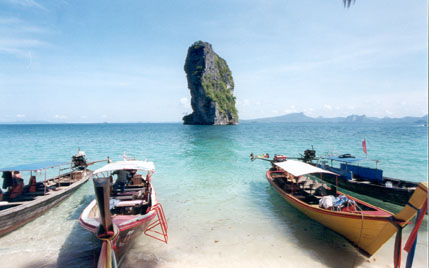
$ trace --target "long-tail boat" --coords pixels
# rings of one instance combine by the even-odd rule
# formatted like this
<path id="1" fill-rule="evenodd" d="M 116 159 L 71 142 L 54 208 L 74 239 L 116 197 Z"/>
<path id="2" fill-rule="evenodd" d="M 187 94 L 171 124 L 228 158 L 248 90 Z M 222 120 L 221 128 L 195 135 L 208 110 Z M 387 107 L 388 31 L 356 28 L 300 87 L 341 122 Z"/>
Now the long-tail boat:
<path id="1" fill-rule="evenodd" d="M 330 174 L 324 175 L 324 180 L 332 184 L 338 184 L 339 187 L 357 193 L 365 195 L 384 201 L 403 206 L 408 202 L 418 185 L 418 183 L 409 181 L 392 178 L 383 176 L 383 170 L 378 168 L 371 168 L 359 165 L 360 162 L 366 160 L 366 158 L 357 158 L 349 154 L 344 154 L 342 155 L 334 155 L 320 157 L 316 166 L 326 170 L 335 172 L 339 176 L 334 176 Z M 338 168 L 334 166 L 334 162 L 340 163 Z M 375 160 L 377 165 L 379 161 Z"/>
<path id="2" fill-rule="evenodd" d="M 151 182 L 151 177 L 155 170 L 153 162 L 129 160 L 110 163 L 101 168 L 94 171 L 93 178 L 95 193 L 95 199 L 85 208 L 80 217 L 79 221 L 82 227 L 93 233 L 101 241 L 101 250 L 98 259 L 97 267 L 102 268 L 109 267 L 118 267 L 128 249 L 131 245 L 133 240 L 143 232 L 147 235 L 166 243 L 168 242 L 167 228 L 168 228 L 164 213 L 161 205 L 157 199 L 155 190 Z M 114 175 L 118 176 L 114 185 L 111 184 Z M 146 176 L 137 173 L 139 172 L 147 172 Z"/>
<path id="3" fill-rule="evenodd" d="M 289 159 L 296 159 L 304 162 L 335 173 L 337 175 L 329 174 L 323 175 L 323 180 L 330 184 L 336 185 L 344 189 L 384 201 L 402 206 L 406 204 L 419 184 L 415 182 L 387 177 L 383 175 L 383 170 L 378 168 L 379 160 L 372 160 L 376 162 L 376 168 L 371 168 L 359 164 L 368 159 L 355 157 L 349 154 L 337 155 L 329 155 L 316 157 L 316 152 L 313 148 L 305 150 L 303 154 L 299 157 L 287 157 L 283 155 L 275 155 L 272 160 L 265 157 L 257 156 L 251 156 L 253 160 L 258 159 L 272 162 L 280 162 Z M 335 166 L 334 163 L 339 163 L 339 167 Z"/>
<path id="4" fill-rule="evenodd" d="M 273 163 L 273 167 L 269 169 L 266 173 L 267 180 L 282 197 L 291 205 L 307 216 L 343 236 L 355 246 L 366 256 L 371 256 L 380 248 L 396 233 L 402 230 L 410 221 L 422 207 L 426 206 L 428 190 L 428 183 L 419 183 L 414 193 L 406 205 L 399 213 L 395 214 L 374 206 L 355 198 L 337 191 L 335 187 L 331 188 L 323 184 L 322 180 L 318 181 L 315 179 L 314 174 L 322 176 L 324 174 L 336 175 L 335 173 L 325 170 L 316 167 L 300 161 L 290 160 L 284 160 L 286 161 Z"/>
<path id="5" fill-rule="evenodd" d="M 2 188 L 8 189 L 4 194 L 0 187 L 0 237 L 5 235 L 12 231 L 17 229 L 41 215 L 51 208 L 57 205 L 73 193 L 88 180 L 91 171 L 86 169 L 87 165 L 84 153 L 80 152 L 79 158 L 85 163 L 51 161 L 47 161 L 8 167 L 0 169 L 2 173 L 3 183 Z M 29 173 L 28 185 L 24 183 L 23 173 L 26 177 L 26 173 Z M 55 172 L 57 176 L 47 179 L 48 174 Z M 44 178 L 38 181 L 36 177 Z M 58 173 L 54 171 L 58 168 Z"/>

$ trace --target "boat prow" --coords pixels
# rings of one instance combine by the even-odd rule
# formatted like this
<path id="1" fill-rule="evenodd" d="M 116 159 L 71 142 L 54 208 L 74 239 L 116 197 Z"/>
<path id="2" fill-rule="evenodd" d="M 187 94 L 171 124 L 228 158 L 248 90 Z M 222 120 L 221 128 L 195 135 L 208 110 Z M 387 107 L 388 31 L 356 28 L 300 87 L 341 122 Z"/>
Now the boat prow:
<path id="1" fill-rule="evenodd" d="M 131 160 L 133 161 L 120 161 L 109 164 L 95 171 L 93 180 L 96 199 L 95 199 L 85 208 L 80 217 L 79 221 L 82 227 L 93 233 L 101 243 L 101 249 L 98 261 L 98 267 L 117 267 L 135 238 L 143 232 L 150 236 L 167 243 L 168 239 L 167 232 L 167 225 L 161 204 L 158 203 L 155 190 L 151 182 L 151 176 L 155 170 L 152 162 L 140 161 Z M 110 183 L 113 179 L 113 173 L 119 175 L 114 185 Z M 149 172 L 145 178 L 136 171 L 144 171 Z M 128 181 L 121 181 L 123 177 Z M 125 173 L 128 176 L 122 177 Z"/>
<path id="2" fill-rule="evenodd" d="M 304 178 L 310 174 L 321 173 L 333 173 L 298 161 L 288 160 L 281 163 L 275 163 L 275 167 L 267 171 L 267 179 L 277 192 L 291 205 L 307 216 L 343 236 L 355 246 L 364 254 L 368 256 L 372 255 L 386 243 L 399 229 L 403 227 L 412 219 L 427 200 L 427 183 L 420 183 L 409 202 L 397 215 L 372 205 L 353 197 L 343 194 L 320 183 L 319 184 L 326 188 L 325 194 L 316 194 L 316 190 L 307 184 L 308 180 Z M 343 207 L 336 207 L 333 205 L 327 208 L 321 206 L 321 201 L 322 195 L 326 196 L 329 194 L 334 197 L 338 196 L 344 199 Z"/>
<path id="3" fill-rule="evenodd" d="M 415 217 L 417 213 L 423 206 L 427 202 L 428 190 L 428 182 L 421 182 L 416 189 L 411 197 L 409 201 L 400 212 L 388 218 L 388 222 L 384 225 L 383 229 L 379 232 L 376 239 L 369 243 L 365 246 L 365 251 L 372 255 L 388 241 L 399 229 L 404 227 Z"/>

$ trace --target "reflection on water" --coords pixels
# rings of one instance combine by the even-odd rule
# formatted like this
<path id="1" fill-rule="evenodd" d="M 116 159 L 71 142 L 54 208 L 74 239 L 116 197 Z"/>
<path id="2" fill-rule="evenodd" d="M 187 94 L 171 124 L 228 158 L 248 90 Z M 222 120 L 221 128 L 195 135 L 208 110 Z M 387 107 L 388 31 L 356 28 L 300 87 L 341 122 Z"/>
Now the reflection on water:
<path id="1" fill-rule="evenodd" d="M 90 161 L 104 158 L 108 155 L 117 161 L 124 151 L 138 158 L 154 161 L 157 171 L 152 178 L 159 200 L 163 205 L 169 225 L 169 244 L 165 245 L 144 235 L 138 237 L 123 263 L 123 267 L 350 267 L 354 264 L 361 267 L 388 267 L 392 265 L 393 253 L 393 238 L 371 259 L 364 258 L 343 238 L 300 213 L 284 201 L 269 185 L 265 178 L 265 171 L 270 164 L 262 161 L 249 162 L 249 153 L 283 153 L 294 157 L 314 144 L 318 154 L 331 150 L 361 155 L 361 140 L 366 137 L 370 156 L 383 160 L 381 164 L 388 176 L 403 178 L 416 181 L 427 180 L 427 131 L 417 128 L 390 126 L 355 126 L 336 124 L 244 124 L 236 126 L 184 126 L 180 124 L 96 124 L 89 125 L 4 126 L 0 126 L 0 147 L 4 149 L 0 157 L 1 166 L 41 161 L 48 159 L 69 160 L 79 147 L 86 152 Z M 86 205 L 94 198 L 92 183 L 87 183 L 62 204 L 20 229 L 0 239 L 0 258 L 7 267 L 93 267 L 99 244 L 91 233 L 80 227 L 78 217 Z M 427 267 L 427 219 L 425 219 L 419 237 L 414 267 Z M 393 212 L 399 211 L 400 207 L 362 196 L 355 196 Z M 412 229 L 410 225 L 404 231 L 404 240 Z M 396 157 L 407 153 L 406 157 Z"/>

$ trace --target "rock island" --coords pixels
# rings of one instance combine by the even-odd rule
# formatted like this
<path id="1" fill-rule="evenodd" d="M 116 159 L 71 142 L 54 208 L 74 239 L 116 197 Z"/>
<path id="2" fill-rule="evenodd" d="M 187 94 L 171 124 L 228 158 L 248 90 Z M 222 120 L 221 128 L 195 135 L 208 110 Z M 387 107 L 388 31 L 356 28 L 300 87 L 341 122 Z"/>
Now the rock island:
<path id="1" fill-rule="evenodd" d="M 191 105 L 194 112 L 183 117 L 184 124 L 209 125 L 225 125 L 238 124 L 238 114 L 235 105 L 235 97 L 233 96 L 234 86 L 233 78 L 230 70 L 225 60 L 214 52 L 211 44 L 202 41 L 198 41 L 189 47 L 184 68 L 187 76 L 188 86 L 191 93 Z"/>

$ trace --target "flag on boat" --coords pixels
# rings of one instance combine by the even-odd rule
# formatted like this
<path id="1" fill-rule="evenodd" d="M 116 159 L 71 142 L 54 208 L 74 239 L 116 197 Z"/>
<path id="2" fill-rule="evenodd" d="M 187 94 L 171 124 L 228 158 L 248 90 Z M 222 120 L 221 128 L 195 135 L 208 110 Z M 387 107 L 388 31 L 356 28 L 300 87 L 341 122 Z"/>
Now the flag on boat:
<path id="1" fill-rule="evenodd" d="M 366 140 L 365 138 L 362 142 L 363 151 L 367 156 L 367 151 Z"/>

